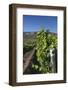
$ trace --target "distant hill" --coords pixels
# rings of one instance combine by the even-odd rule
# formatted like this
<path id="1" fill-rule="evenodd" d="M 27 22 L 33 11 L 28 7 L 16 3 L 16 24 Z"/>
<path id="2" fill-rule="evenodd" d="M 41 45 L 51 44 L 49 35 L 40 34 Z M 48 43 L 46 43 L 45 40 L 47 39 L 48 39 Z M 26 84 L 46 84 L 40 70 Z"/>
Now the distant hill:
<path id="1" fill-rule="evenodd" d="M 23 39 L 34 39 L 36 35 L 37 32 L 23 32 Z M 49 33 L 57 36 L 57 33 L 49 32 Z"/>
<path id="2" fill-rule="evenodd" d="M 25 40 L 25 38 L 30 39 L 31 38 L 35 38 L 36 34 L 36 32 L 23 32 L 23 36 Z"/>

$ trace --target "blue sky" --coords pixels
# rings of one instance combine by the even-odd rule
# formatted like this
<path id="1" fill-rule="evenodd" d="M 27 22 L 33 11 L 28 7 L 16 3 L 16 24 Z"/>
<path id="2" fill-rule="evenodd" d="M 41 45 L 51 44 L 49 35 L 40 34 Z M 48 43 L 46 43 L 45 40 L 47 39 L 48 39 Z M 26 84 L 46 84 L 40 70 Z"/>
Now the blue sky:
<path id="1" fill-rule="evenodd" d="M 42 28 L 46 29 L 45 30 L 49 29 L 50 33 L 51 32 L 57 33 L 57 17 L 55 16 L 41 16 L 27 15 L 23 15 L 23 22 L 24 22 L 23 26 L 24 32 L 36 32 L 40 30 Z"/>

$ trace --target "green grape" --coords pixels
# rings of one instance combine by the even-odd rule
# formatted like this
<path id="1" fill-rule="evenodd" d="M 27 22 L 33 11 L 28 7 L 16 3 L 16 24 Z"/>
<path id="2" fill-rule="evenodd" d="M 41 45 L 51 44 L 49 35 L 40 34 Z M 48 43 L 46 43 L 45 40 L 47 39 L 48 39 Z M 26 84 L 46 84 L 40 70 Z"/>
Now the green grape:
<path id="1" fill-rule="evenodd" d="M 35 40 L 35 44 L 36 54 L 36 58 L 37 56 L 36 60 L 38 63 L 38 65 L 34 64 L 33 66 L 32 64 L 32 67 L 42 73 L 46 73 L 51 72 L 49 68 L 49 61 L 47 57 L 47 51 L 51 49 L 49 48 L 57 48 L 57 36 L 53 34 L 49 33 L 49 31 L 44 32 L 46 31 L 43 29 L 42 29 L 38 32 L 37 32 Z"/>

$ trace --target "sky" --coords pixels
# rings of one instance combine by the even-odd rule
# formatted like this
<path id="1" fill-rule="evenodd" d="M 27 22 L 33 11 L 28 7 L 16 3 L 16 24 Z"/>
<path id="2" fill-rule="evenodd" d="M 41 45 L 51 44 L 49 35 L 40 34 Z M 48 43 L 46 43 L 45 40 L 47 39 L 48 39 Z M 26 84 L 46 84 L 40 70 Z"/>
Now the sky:
<path id="1" fill-rule="evenodd" d="M 57 33 L 57 16 L 43 16 L 29 15 L 23 15 L 23 28 L 24 30 L 22 31 L 27 32 L 37 32 L 42 28 L 44 28 L 46 31 L 47 29 L 51 32 Z"/>

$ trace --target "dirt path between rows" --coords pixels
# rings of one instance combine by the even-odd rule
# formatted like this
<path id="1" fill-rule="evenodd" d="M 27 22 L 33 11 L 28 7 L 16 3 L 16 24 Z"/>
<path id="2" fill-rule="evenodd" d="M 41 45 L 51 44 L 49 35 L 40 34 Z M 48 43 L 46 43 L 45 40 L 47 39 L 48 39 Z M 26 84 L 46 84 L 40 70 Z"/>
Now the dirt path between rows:
<path id="1" fill-rule="evenodd" d="M 25 72 L 25 71 L 28 67 L 32 59 L 35 52 L 35 48 L 34 48 L 30 51 L 25 53 L 24 57 L 23 58 L 23 72 Z"/>

